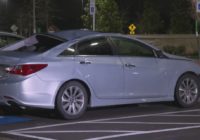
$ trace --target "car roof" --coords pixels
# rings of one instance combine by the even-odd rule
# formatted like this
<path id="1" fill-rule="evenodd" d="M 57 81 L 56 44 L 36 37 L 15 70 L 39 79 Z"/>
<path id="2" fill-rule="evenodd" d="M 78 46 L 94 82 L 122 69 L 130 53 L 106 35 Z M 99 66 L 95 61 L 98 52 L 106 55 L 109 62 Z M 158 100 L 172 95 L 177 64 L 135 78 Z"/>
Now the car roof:
<path id="1" fill-rule="evenodd" d="M 100 32 L 97 32 L 89 30 L 64 30 L 66 31 L 62 31 L 51 33 L 52 35 L 57 36 L 64 39 L 68 40 L 72 40 L 80 38 L 86 36 L 100 34 Z"/>

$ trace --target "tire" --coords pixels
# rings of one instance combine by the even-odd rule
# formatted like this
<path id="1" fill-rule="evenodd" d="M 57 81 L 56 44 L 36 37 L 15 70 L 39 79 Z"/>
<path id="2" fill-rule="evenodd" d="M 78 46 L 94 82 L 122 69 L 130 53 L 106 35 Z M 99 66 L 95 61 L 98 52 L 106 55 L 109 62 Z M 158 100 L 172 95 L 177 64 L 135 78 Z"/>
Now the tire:
<path id="1" fill-rule="evenodd" d="M 72 81 L 63 85 L 59 91 L 56 100 L 56 108 L 59 114 L 65 119 L 76 119 L 82 116 L 86 110 L 88 103 L 88 96 L 86 88 L 80 83 L 76 81 Z"/>
<path id="2" fill-rule="evenodd" d="M 199 94 L 200 90 L 199 81 L 198 77 L 192 74 L 186 74 L 179 78 L 179 79 L 176 86 L 175 93 L 175 99 L 179 106 L 184 107 L 191 107 L 198 103 Z"/>

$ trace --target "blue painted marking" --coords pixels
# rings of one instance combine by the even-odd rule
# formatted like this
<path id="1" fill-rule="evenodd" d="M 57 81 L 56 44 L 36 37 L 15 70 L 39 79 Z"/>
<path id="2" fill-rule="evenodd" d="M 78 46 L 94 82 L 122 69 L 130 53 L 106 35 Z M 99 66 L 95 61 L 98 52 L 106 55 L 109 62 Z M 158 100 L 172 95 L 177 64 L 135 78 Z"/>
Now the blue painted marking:
<path id="1" fill-rule="evenodd" d="M 0 125 L 10 124 L 22 122 L 26 122 L 31 120 L 32 119 L 22 117 L 8 116 L 0 116 Z"/>

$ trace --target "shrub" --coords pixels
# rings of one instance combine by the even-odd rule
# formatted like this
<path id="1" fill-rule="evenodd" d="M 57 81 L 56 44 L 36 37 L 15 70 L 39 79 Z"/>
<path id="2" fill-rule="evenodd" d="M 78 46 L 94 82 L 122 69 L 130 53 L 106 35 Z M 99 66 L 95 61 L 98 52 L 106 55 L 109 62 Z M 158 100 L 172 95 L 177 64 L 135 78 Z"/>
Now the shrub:
<path id="1" fill-rule="evenodd" d="M 175 48 L 174 46 L 164 46 L 163 49 L 165 52 L 172 54 L 174 54 L 174 49 L 175 51 L 174 47 Z"/>
<path id="2" fill-rule="evenodd" d="M 186 54 L 186 47 L 184 46 L 177 46 L 179 47 L 171 46 L 164 46 L 163 49 L 165 52 L 172 54 L 178 55 L 182 55 L 182 56 Z"/>

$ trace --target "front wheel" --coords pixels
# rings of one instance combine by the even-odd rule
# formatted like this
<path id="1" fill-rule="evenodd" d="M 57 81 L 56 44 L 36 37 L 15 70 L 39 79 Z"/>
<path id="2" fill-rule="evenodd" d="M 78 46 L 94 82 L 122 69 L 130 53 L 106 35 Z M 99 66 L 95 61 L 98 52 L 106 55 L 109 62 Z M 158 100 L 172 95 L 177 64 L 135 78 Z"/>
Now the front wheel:
<path id="1" fill-rule="evenodd" d="M 199 87 L 199 81 L 198 77 L 192 74 L 186 74 L 184 75 L 178 80 L 175 91 L 175 98 L 177 103 L 182 107 L 190 107 L 195 105 L 198 101 L 200 88 Z"/>
<path id="2" fill-rule="evenodd" d="M 63 117 L 63 118 L 68 119 L 75 119 L 80 117 L 85 111 L 87 107 L 88 99 L 88 95 L 84 86 L 80 83 L 75 81 L 71 81 L 63 85 L 60 90 L 57 97 L 56 102 L 56 107 L 58 111 Z"/>

